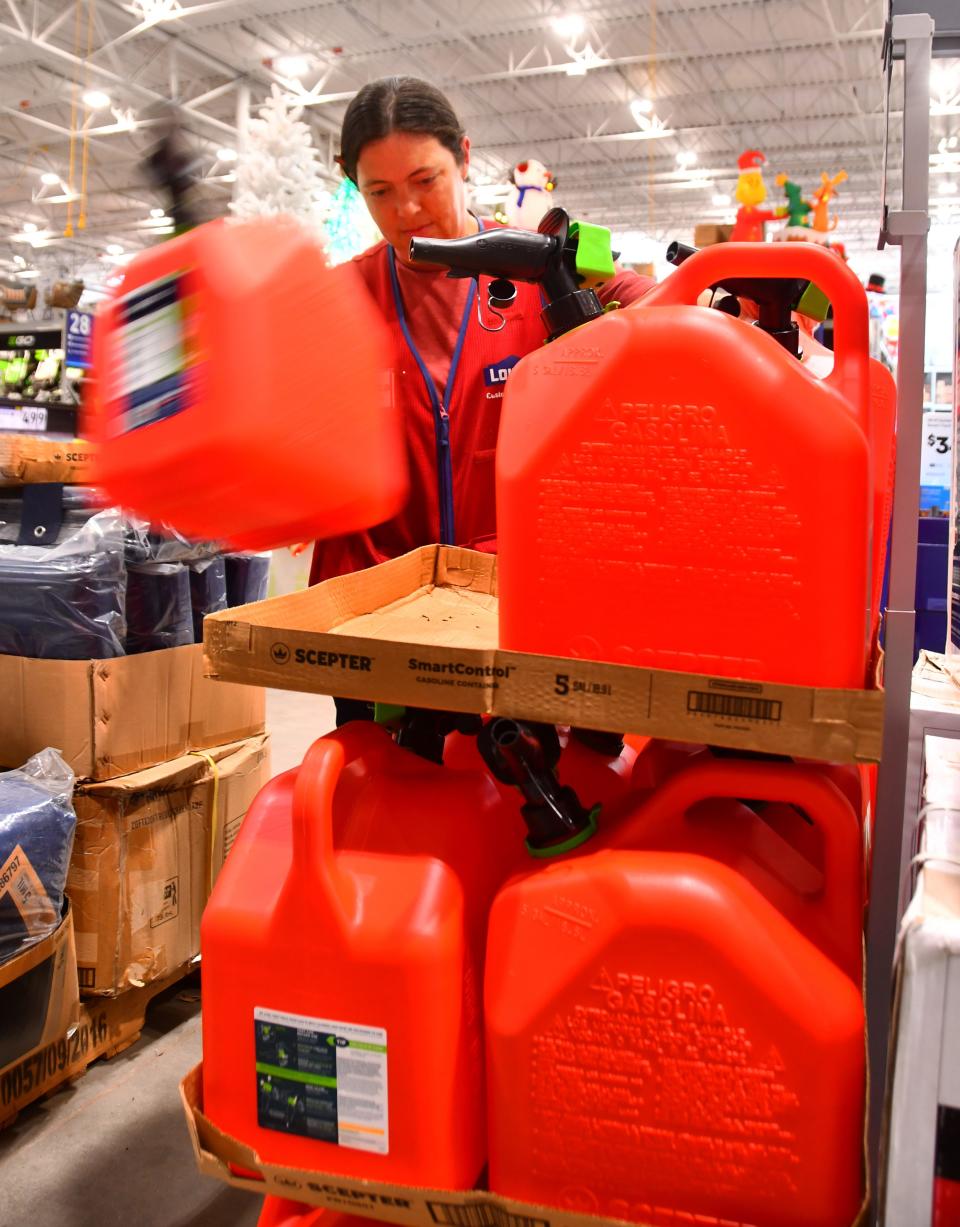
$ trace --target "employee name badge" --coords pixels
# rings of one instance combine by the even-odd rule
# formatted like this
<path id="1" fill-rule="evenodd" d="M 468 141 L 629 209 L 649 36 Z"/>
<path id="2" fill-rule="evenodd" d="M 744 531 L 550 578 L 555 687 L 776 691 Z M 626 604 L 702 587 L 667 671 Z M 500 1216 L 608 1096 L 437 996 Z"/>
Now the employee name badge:
<path id="1" fill-rule="evenodd" d="M 120 298 L 117 303 L 120 358 L 119 412 L 114 420 L 117 433 L 126 433 L 176 415 L 189 406 L 190 346 L 187 332 L 188 310 L 182 275 L 173 275 L 153 281 Z"/>

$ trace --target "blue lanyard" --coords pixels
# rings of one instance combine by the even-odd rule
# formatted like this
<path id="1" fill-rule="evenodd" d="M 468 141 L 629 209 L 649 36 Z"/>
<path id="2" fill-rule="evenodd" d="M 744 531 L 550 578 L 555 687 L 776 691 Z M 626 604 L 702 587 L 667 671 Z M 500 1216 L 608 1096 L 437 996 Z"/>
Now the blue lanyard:
<path id="1" fill-rule="evenodd" d="M 466 302 L 451 360 L 448 376 L 442 401 L 432 378 L 415 344 L 406 319 L 399 283 L 394 249 L 388 245 L 388 259 L 394 303 L 398 319 L 406 344 L 420 371 L 434 416 L 440 501 L 440 544 L 456 545 L 454 519 L 453 492 L 453 479 L 449 429 L 449 410 L 463 346 L 476 295 L 477 282 L 471 279 Z"/>

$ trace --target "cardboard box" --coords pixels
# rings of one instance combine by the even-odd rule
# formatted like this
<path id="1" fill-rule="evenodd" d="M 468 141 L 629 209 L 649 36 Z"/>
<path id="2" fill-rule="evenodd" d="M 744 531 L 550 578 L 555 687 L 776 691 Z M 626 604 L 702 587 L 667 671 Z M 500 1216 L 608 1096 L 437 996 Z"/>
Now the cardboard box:
<path id="1" fill-rule="evenodd" d="M 922 855 L 927 858 L 919 874 L 917 888 L 901 926 L 897 957 L 894 1026 L 881 1193 L 882 1221 L 889 1224 L 936 1224 L 956 1221 L 945 1212 L 947 1204 L 960 1205 L 960 811 L 942 809 L 942 794 L 935 817 L 929 812 L 922 842 Z M 937 746 L 932 738 L 926 754 L 936 760 L 946 749 L 953 761 L 947 774 L 956 775 L 955 741 Z M 942 1208 L 939 1215 L 934 1214 L 935 1198 Z"/>
<path id="2" fill-rule="evenodd" d="M 0 965 L 0 1071 L 4 1069 L 63 1033 L 77 1021 L 79 1000 L 73 912 L 67 901 L 62 921 L 55 932 L 14 958 Z"/>
<path id="3" fill-rule="evenodd" d="M 733 230 L 733 225 L 705 224 L 696 225 L 694 235 L 694 245 L 698 248 L 709 246 L 729 241 Z"/>
<path id="4" fill-rule="evenodd" d="M 0 434 L 0 486 L 47 482 L 82 484 L 92 482 L 93 459 L 93 444 L 80 439 L 56 439 L 43 435 L 23 434 Z"/>
<path id="5" fill-rule="evenodd" d="M 209 616 L 205 621 L 205 660 L 209 676 L 223 680 L 424 707 L 500 715 L 839 762 L 878 761 L 881 752 L 883 697 L 881 690 L 837 690 L 774 684 L 510 652 L 498 648 L 496 556 L 458 548 L 430 546 L 370 569 L 333 579 L 307 590 Z"/>
<path id="6" fill-rule="evenodd" d="M 254 736 L 264 730 L 265 697 L 262 691 L 242 686 L 218 687 L 204 677 L 201 645 L 189 646 L 104 660 L 62 661 L 0 655 L 0 765 L 14 767 L 48 745 L 58 749 L 79 779 L 107 780 L 176 757 L 191 749 L 200 749 Z"/>
<path id="7" fill-rule="evenodd" d="M 166 978 L 139 989 L 132 989 L 114 998 L 98 998 L 82 1001 L 69 1023 L 34 1051 L 0 1071 L 0 1129 L 10 1124 L 24 1107 L 82 1075 L 93 1061 L 121 1052 L 137 1040 L 143 1028 L 147 1006 L 155 996 L 176 984 L 193 969 L 191 964 Z M 76 1001 L 76 984 L 74 976 L 74 1001 Z"/>
<path id="8" fill-rule="evenodd" d="M 480 1189 L 463 1191 L 395 1185 L 262 1163 L 253 1150 L 219 1129 L 203 1114 L 202 1065 L 197 1066 L 180 1082 L 180 1094 L 199 1172 L 256 1194 L 283 1197 L 311 1205 L 413 1227 L 579 1227 L 624 1222 L 588 1214 L 584 1208 L 548 1208 L 515 1201 Z M 676 1215 L 676 1225 L 704 1223 L 704 1227 L 726 1227 L 726 1220 Z M 867 1220 L 868 1206 L 864 1204 L 851 1227 L 863 1227 Z M 236 1175 L 236 1167 L 260 1174 L 260 1179 Z M 586 1190 L 578 1190 L 584 1202 L 589 1195 Z"/>
<path id="9" fill-rule="evenodd" d="M 269 776 L 268 737 L 263 735 L 189 755 L 113 780 L 79 786 L 74 797 L 77 827 L 67 886 L 73 902 L 80 988 L 85 993 L 110 995 L 164 977 L 199 953 L 199 921 L 213 881 L 251 802 Z"/>

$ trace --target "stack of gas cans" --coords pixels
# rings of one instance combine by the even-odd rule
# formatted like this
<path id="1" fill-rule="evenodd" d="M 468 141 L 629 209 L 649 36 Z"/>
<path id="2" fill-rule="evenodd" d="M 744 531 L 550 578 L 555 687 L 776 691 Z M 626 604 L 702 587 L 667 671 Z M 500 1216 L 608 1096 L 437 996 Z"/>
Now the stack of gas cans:
<path id="1" fill-rule="evenodd" d="M 725 1223 L 767 1227 L 851 1227 L 862 1203 L 865 1072 L 862 941 L 869 780 L 863 770 L 635 739 L 622 748 L 563 738 L 555 797 L 579 793 L 590 819 L 576 840 L 531 843 L 518 793 L 488 771 L 469 736 L 450 734 L 442 764 L 424 761 L 374 724 L 352 724 L 314 743 L 301 767 L 274 780 L 254 802 L 204 915 L 204 1112 L 268 1163 L 430 1189 L 487 1188 L 512 1200 L 647 1224 Z M 602 317 L 516 367 L 505 396 L 498 468 L 502 644 L 513 649 L 816 686 L 864 687 L 872 655 L 892 476 L 893 388 L 867 356 L 866 303 L 857 281 L 833 255 L 789 246 L 715 249 L 690 260 L 640 307 Z M 814 278 L 835 305 L 836 363 L 821 380 L 761 329 L 693 306 L 698 291 L 734 274 Z M 268 1202 L 263 1222 L 284 1223 L 297 1210 Z"/>

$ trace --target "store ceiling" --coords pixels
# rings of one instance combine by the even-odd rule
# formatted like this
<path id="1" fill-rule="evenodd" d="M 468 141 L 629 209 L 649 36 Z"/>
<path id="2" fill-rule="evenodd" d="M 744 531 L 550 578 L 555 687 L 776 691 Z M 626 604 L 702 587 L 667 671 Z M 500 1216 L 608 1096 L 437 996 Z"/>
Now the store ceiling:
<path id="1" fill-rule="evenodd" d="M 216 151 L 239 146 L 238 115 L 261 102 L 275 79 L 309 95 L 307 111 L 323 161 L 330 168 L 347 99 L 365 82 L 384 74 L 407 73 L 427 77 L 448 91 L 472 136 L 477 183 L 502 182 L 515 161 L 537 156 L 560 178 L 557 201 L 580 216 L 656 237 L 690 237 L 696 221 L 723 221 L 733 211 L 713 198 L 734 192 L 737 156 L 747 146 L 765 150 L 771 198 L 779 197 L 772 176 L 783 169 L 810 191 L 823 171 L 849 173 L 839 198 L 842 237 L 855 249 L 876 246 L 884 133 L 881 51 L 884 0 L 649 0 L 645 3 L 529 0 L 355 0 L 351 3 L 282 0 L 93 0 L 71 4 L 42 0 L 0 0 L 0 260 L 25 251 L 32 261 L 56 261 L 65 272 L 150 242 L 151 212 L 166 203 L 145 182 L 139 163 L 149 147 L 158 104 L 175 97 L 204 169 L 203 205 L 211 216 L 224 212 L 231 193 L 230 167 Z M 72 125 L 88 128 L 86 225 L 65 241 Z M 955 77 L 937 78 L 941 99 L 931 152 L 959 128 Z M 629 104 L 646 98 L 669 135 L 645 140 Z M 565 13 L 583 17 L 583 31 L 573 36 L 557 32 L 556 18 Z M 109 95 L 110 105 L 91 111 L 78 96 L 91 88 Z M 36 247 L 11 241 L 27 225 L 46 235 Z M 284 56 L 305 56 L 304 75 L 294 80 Z M 83 159 L 79 145 L 74 148 L 73 183 L 80 186 Z M 678 152 L 697 155 L 692 168 L 677 166 Z M 894 115 L 892 149 L 900 139 Z M 939 160 L 952 169 L 956 153 Z M 932 183 L 955 181 L 946 173 Z"/>

